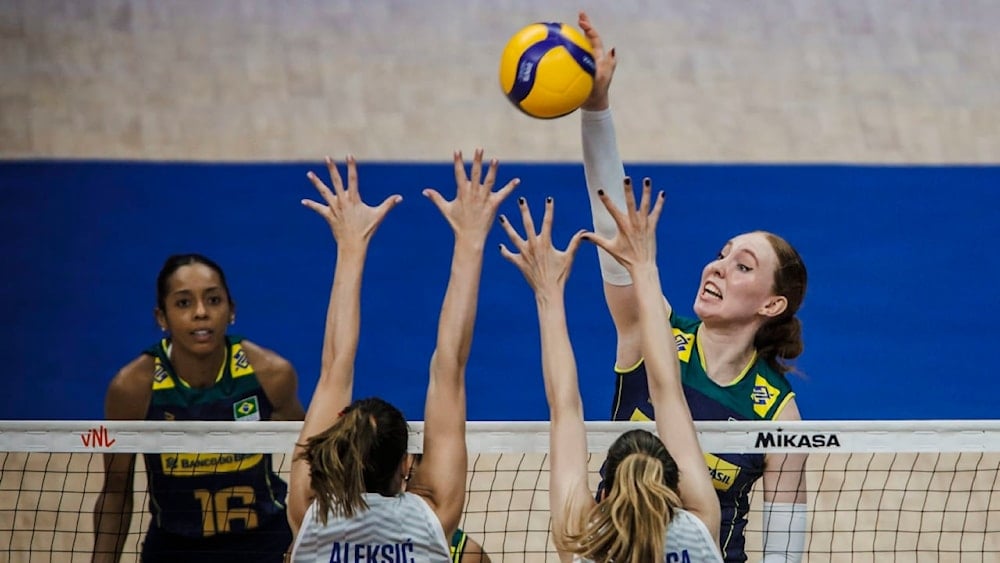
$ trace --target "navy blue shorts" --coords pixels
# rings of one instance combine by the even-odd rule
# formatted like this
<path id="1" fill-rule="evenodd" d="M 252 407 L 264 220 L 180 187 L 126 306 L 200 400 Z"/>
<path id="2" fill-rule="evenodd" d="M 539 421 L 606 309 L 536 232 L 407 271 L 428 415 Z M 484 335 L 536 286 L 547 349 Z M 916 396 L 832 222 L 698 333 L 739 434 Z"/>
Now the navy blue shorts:
<path id="1" fill-rule="evenodd" d="M 284 512 L 252 530 L 219 534 L 207 537 L 192 537 L 173 534 L 151 525 L 143 542 L 141 562 L 146 563 L 163 563 L 172 562 L 195 563 L 221 563 L 225 562 L 242 563 L 254 562 L 271 563 L 282 563 L 286 552 L 291 551 L 293 536 Z"/>

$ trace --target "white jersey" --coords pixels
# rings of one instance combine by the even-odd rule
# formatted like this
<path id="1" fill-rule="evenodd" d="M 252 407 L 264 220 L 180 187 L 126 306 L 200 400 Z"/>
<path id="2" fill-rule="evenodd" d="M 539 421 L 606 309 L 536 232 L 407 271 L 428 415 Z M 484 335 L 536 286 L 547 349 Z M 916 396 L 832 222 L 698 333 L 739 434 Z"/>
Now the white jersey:
<path id="1" fill-rule="evenodd" d="M 677 510 L 668 527 L 666 535 L 665 563 L 722 563 L 723 561 L 719 547 L 702 521 L 692 513 L 684 510 Z M 586 562 L 590 561 L 582 558 L 574 558 L 575 561 Z"/>
<path id="2" fill-rule="evenodd" d="M 424 499 L 412 493 L 402 493 L 393 497 L 386 497 L 376 493 L 366 493 L 364 497 L 369 509 L 357 513 L 351 518 L 329 516 L 326 526 L 319 520 L 315 501 L 307 510 L 293 548 L 291 562 L 296 563 L 332 563 L 379 562 L 440 563 L 450 560 L 450 551 L 440 521 Z"/>

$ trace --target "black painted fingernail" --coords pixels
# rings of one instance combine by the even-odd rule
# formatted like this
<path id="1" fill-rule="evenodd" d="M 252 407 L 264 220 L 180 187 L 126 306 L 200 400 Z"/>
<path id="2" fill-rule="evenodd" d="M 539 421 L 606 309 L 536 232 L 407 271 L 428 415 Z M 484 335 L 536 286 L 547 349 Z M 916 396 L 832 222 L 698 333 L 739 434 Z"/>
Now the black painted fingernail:
<path id="1" fill-rule="evenodd" d="M 527 202 L 526 201 L 524 197 L 520 197 L 517 202 L 521 205 L 523 205 Z"/>
<path id="2" fill-rule="evenodd" d="M 603 196 L 604 195 L 604 191 L 603 189 L 599 189 L 597 193 L 598 193 L 599 196 Z"/>
<path id="3" fill-rule="evenodd" d="M 551 196 L 546 198 L 546 203 L 552 204 L 551 203 L 553 202 L 553 198 Z"/>
<path id="4" fill-rule="evenodd" d="M 661 191 L 659 195 L 660 198 L 663 199 L 664 199 L 666 195 L 664 191 Z"/>
<path id="5" fill-rule="evenodd" d="M 632 185 L 631 184 L 631 179 L 630 177 L 626 177 L 624 180 L 624 184 L 628 186 Z"/>
<path id="6" fill-rule="evenodd" d="M 647 187 L 651 185 L 651 179 L 649 178 L 645 178 L 643 182 L 644 182 L 644 186 L 648 186 Z"/>
<path id="7" fill-rule="evenodd" d="M 504 223 L 505 221 L 505 217 L 502 215 L 501 214 L 498 218 L 498 219 L 500 223 Z"/>

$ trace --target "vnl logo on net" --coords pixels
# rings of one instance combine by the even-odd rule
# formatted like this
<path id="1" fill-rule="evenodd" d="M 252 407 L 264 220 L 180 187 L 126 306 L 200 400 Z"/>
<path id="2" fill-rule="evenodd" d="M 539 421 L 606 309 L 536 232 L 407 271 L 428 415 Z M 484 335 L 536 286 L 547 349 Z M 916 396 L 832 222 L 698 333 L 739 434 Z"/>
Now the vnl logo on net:
<path id="1" fill-rule="evenodd" d="M 113 446 L 118 440 L 111 437 L 107 429 L 103 424 L 98 427 L 88 429 L 86 432 L 79 434 L 84 447 L 95 448 L 105 448 Z"/>

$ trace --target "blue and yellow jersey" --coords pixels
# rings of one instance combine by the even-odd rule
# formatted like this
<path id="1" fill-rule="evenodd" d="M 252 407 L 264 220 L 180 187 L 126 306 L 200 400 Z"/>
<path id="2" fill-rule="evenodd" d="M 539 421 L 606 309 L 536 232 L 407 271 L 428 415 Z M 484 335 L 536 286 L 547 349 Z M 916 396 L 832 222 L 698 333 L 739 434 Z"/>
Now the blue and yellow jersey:
<path id="1" fill-rule="evenodd" d="M 459 528 L 453 534 L 451 538 L 450 549 L 450 563 L 460 563 L 465 550 L 467 539 L 468 539 L 466 534 L 463 530 Z"/>
<path id="2" fill-rule="evenodd" d="M 720 385 L 711 380 L 707 374 L 700 343 L 696 336 L 700 320 L 671 315 L 671 324 L 680 362 L 682 381 L 687 402 L 695 420 L 770 420 L 776 418 L 794 396 L 788 380 L 755 355 L 737 378 L 728 385 Z M 754 483 L 764 474 L 764 454 L 718 454 L 706 453 L 705 457 L 720 502 L 722 515 L 720 537 L 723 554 L 727 563 L 746 561 L 744 535 L 749 507 L 749 493 Z M 612 413 L 612 420 L 652 420 L 653 412 L 649 397 L 647 377 L 644 364 L 640 361 L 637 365 L 624 369 L 616 369 L 617 384 Z"/>
<path id="3" fill-rule="evenodd" d="M 287 486 L 272 469 L 271 454 L 197 453 L 144 454 L 149 482 L 152 525 L 171 533 L 191 537 L 204 537 L 256 528 L 273 518 L 285 518 L 284 502 Z M 258 380 L 238 337 L 227 336 L 227 357 L 213 386 L 195 390 L 175 374 L 169 359 L 169 339 L 164 339 L 144 352 L 155 359 L 151 401 L 146 416 L 146 420 L 175 420 L 246 421 L 270 419 L 273 409 Z"/>

